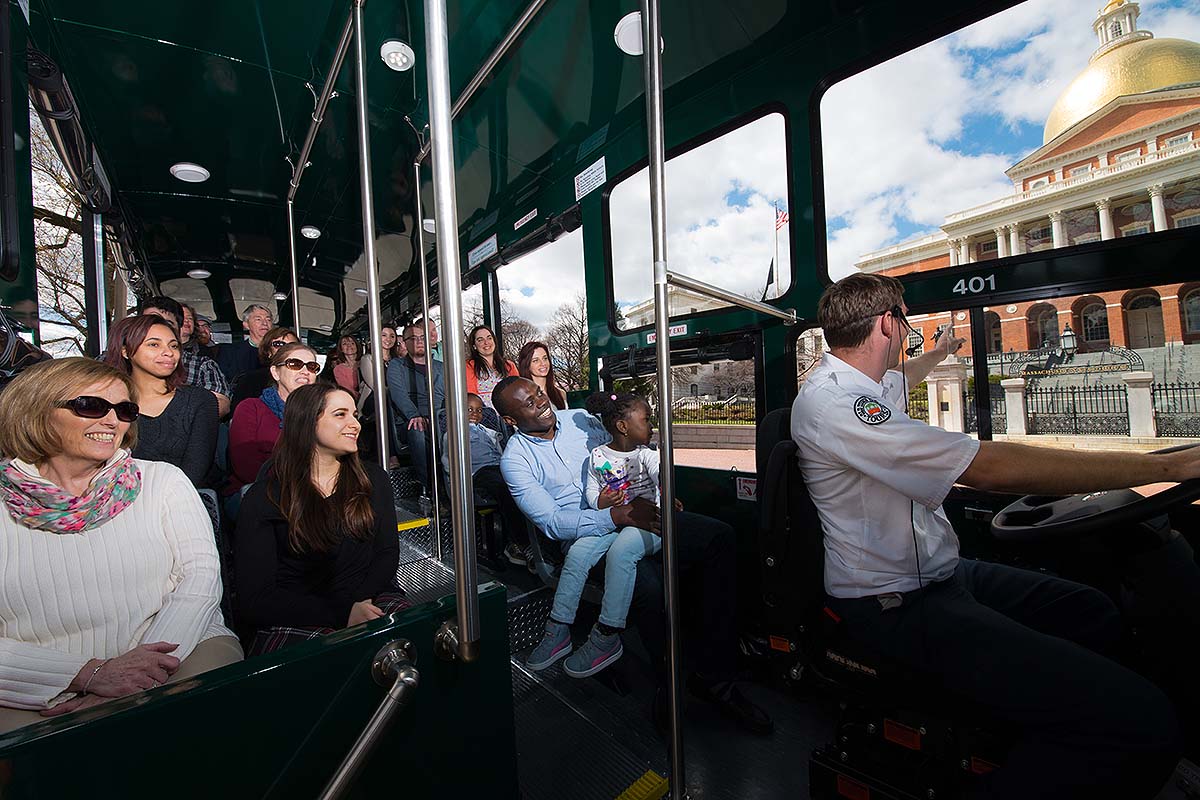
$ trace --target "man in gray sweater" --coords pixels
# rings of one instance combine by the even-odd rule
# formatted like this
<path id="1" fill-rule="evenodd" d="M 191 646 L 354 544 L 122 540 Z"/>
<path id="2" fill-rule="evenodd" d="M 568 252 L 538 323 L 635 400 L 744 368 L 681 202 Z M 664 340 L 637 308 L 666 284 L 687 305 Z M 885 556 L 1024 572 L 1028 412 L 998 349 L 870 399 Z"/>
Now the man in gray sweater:
<path id="1" fill-rule="evenodd" d="M 430 484 L 430 437 L 436 435 L 437 421 L 444 409 L 444 384 L 442 363 L 428 359 L 423 325 L 411 324 L 404 329 L 403 339 L 408 353 L 407 357 L 390 359 L 387 370 L 387 382 L 390 399 L 397 410 L 397 438 L 408 442 L 414 468 L 418 478 L 428 492 Z M 429 416 L 428 369 L 432 369 L 434 410 L 435 417 L 431 420 Z"/>

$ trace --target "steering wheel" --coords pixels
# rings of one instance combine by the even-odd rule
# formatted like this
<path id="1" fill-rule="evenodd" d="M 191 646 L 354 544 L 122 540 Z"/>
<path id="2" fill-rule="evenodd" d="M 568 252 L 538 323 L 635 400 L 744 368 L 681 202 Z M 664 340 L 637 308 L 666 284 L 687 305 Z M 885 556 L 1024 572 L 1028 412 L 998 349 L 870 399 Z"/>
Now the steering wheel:
<path id="1" fill-rule="evenodd" d="M 1021 498 L 1000 511 L 992 520 L 991 532 L 999 541 L 1022 542 L 1093 533 L 1109 527 L 1137 522 L 1160 514 L 1173 505 L 1200 498 L 1200 479 L 1192 479 L 1150 496 L 1143 496 L 1130 489 L 1121 489 L 1066 496 L 1029 495 Z M 1185 444 L 1156 451 L 1152 454 L 1164 454 L 1190 449 L 1200 445 Z"/>

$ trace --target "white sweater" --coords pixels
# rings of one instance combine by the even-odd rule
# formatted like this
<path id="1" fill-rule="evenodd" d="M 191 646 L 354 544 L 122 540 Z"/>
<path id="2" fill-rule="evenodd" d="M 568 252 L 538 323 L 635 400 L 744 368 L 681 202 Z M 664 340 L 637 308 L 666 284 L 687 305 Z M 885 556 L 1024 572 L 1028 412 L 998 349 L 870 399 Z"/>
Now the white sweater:
<path id="1" fill-rule="evenodd" d="M 89 659 L 117 657 L 141 644 L 164 641 L 180 645 L 172 654 L 183 660 L 201 640 L 232 633 L 224 626 L 219 604 L 222 590 L 218 557 L 210 518 L 194 488 L 181 470 L 167 463 L 135 460 L 142 474 L 142 488 L 135 501 L 112 520 L 81 534 L 59 534 L 26 528 L 15 522 L 0 502 L 0 706 L 28 709 L 48 708 L 74 696 L 64 691 Z"/>

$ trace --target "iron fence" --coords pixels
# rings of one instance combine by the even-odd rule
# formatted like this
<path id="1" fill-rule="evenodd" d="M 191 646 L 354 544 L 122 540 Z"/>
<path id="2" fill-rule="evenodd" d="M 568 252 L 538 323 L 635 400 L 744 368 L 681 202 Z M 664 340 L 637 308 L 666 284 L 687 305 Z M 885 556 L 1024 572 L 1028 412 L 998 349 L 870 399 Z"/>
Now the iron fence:
<path id="1" fill-rule="evenodd" d="M 911 419 L 918 420 L 929 423 L 929 397 L 927 384 L 921 383 L 910 391 L 906 412 Z"/>
<path id="2" fill-rule="evenodd" d="M 1007 429 L 1007 412 L 1003 388 L 996 384 L 989 383 L 989 403 L 991 415 L 993 433 L 1005 433 Z M 963 393 L 963 406 L 964 430 L 968 433 L 978 433 L 978 423 L 974 387 L 966 389 Z"/>
<path id="3" fill-rule="evenodd" d="M 1124 385 L 1113 386 L 1081 387 L 1076 386 L 1042 389 L 1027 389 L 1025 393 L 1026 417 L 1026 429 L 1029 434 L 1070 435 L 1130 435 L 1127 390 Z"/>
<path id="4" fill-rule="evenodd" d="M 1200 383 L 1182 383 L 1156 383 L 1152 385 L 1152 398 L 1158 435 L 1162 437 L 1200 437 Z"/>
<path id="5" fill-rule="evenodd" d="M 700 424 L 755 425 L 757 421 L 756 414 L 756 404 L 754 399 L 738 397 L 723 401 L 706 401 L 698 398 L 686 397 L 675 401 L 672 412 L 672 424 Z"/>

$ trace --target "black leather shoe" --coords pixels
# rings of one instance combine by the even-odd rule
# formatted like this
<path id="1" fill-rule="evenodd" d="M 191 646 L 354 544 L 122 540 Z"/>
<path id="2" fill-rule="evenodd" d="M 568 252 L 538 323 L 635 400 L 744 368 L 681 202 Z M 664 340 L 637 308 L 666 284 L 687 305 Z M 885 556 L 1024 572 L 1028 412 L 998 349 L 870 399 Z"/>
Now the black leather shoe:
<path id="1" fill-rule="evenodd" d="M 732 720 L 748 732 L 763 736 L 773 734 L 775 724 L 768 714 L 743 694 L 732 681 L 709 681 L 693 674 L 688 681 L 689 692 L 695 697 L 715 705 L 722 715 Z"/>

